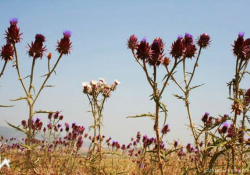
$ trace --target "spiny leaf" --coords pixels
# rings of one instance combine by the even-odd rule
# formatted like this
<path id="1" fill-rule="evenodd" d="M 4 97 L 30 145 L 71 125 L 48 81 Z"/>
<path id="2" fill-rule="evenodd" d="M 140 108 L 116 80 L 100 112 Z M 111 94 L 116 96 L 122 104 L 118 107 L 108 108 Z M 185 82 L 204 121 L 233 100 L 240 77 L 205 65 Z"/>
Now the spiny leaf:
<path id="1" fill-rule="evenodd" d="M 29 75 L 23 78 L 24 79 L 25 79 L 31 76 Z"/>
<path id="2" fill-rule="evenodd" d="M 19 131 L 20 131 L 26 134 L 26 131 L 24 129 L 20 128 L 17 126 L 15 126 L 11 124 L 6 121 L 7 124 L 12 127 Z"/>
<path id="3" fill-rule="evenodd" d="M 40 111 L 35 111 L 34 114 L 41 113 L 57 113 L 53 111 L 48 111 L 38 110 Z"/>
<path id="4" fill-rule="evenodd" d="M 129 116 L 126 118 L 136 118 L 145 117 L 149 117 L 153 119 L 155 119 L 155 115 L 154 115 L 150 113 L 145 113 L 147 114 L 142 114 L 133 116 Z"/>
<path id="5" fill-rule="evenodd" d="M 187 99 L 182 96 L 176 95 L 178 94 L 172 94 L 178 99 L 180 99 L 185 101 Z"/>
<path id="6" fill-rule="evenodd" d="M 9 101 L 14 101 L 25 100 L 28 98 L 26 97 L 19 97 L 19 98 L 11 100 Z"/>
<path id="7" fill-rule="evenodd" d="M 250 116 L 246 115 L 247 120 L 249 123 L 250 125 Z"/>
<path id="8" fill-rule="evenodd" d="M 190 91 L 194 89 L 204 85 L 206 83 L 199 85 L 191 87 L 190 90 Z"/>
<path id="9" fill-rule="evenodd" d="M 0 105 L 0 107 L 13 107 L 15 105 Z"/>
<path id="10" fill-rule="evenodd" d="M 168 114 L 167 116 L 168 109 L 167 111 L 167 105 L 166 105 L 162 102 L 158 102 L 160 103 L 159 106 L 162 110 L 163 113 L 164 111 L 164 122 L 163 126 L 165 126 Z"/>
<path id="11" fill-rule="evenodd" d="M 28 150 L 33 150 L 37 147 L 40 145 L 31 145 L 31 146 L 24 144 L 20 142 L 19 143 L 20 145 Z"/>
<path id="12" fill-rule="evenodd" d="M 214 154 L 209 163 L 209 169 L 212 170 L 214 164 L 218 157 L 223 154 L 226 150 L 221 150 L 223 151 L 220 151 Z"/>
<path id="13" fill-rule="evenodd" d="M 46 87 L 56 87 L 53 85 L 45 85 L 47 86 L 43 86 Z"/>
<path id="14" fill-rule="evenodd" d="M 45 74 L 40 77 L 44 77 L 48 75 L 49 74 Z"/>

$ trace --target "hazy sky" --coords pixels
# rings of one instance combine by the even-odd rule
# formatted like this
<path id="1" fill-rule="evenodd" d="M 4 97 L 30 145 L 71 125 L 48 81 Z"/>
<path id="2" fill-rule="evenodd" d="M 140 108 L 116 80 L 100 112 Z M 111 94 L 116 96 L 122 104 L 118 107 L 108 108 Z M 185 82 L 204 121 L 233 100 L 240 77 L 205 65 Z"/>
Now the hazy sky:
<path id="1" fill-rule="evenodd" d="M 41 1 L 6 1 L 0 0 L 0 34 L 4 33 L 9 24 L 9 19 L 15 17 L 19 19 L 18 26 L 23 34 L 23 40 L 17 47 L 19 56 L 21 73 L 23 77 L 29 75 L 32 61 L 27 54 L 27 44 L 34 40 L 35 34 L 40 33 L 45 35 L 48 52 L 53 52 L 52 63 L 58 56 L 55 50 L 57 40 L 61 38 L 63 30 L 72 30 L 72 36 L 73 50 L 69 56 L 64 56 L 56 70 L 57 76 L 53 75 L 47 84 L 56 85 L 56 88 L 48 88 L 43 91 L 35 106 L 35 110 L 61 110 L 65 118 L 64 122 L 76 122 L 87 127 L 92 124 L 93 118 L 89 112 L 90 108 L 87 98 L 82 92 L 82 82 L 102 77 L 111 85 L 117 78 L 121 83 L 106 104 L 104 112 L 103 132 L 107 137 L 111 136 L 115 140 L 126 143 L 139 131 L 150 136 L 154 136 L 153 121 L 148 118 L 132 119 L 127 119 L 126 116 L 150 112 L 154 113 L 154 102 L 150 101 L 151 89 L 146 80 L 144 73 L 134 59 L 131 53 L 127 48 L 126 43 L 129 36 L 135 34 L 140 39 L 146 36 L 148 41 L 152 42 L 155 37 L 161 37 L 166 45 L 165 51 L 168 57 L 171 44 L 180 34 L 191 33 L 196 39 L 198 35 L 207 32 L 213 40 L 208 50 L 203 50 L 197 71 L 193 81 L 193 85 L 205 83 L 204 86 L 191 92 L 191 112 L 195 123 L 201 123 L 200 118 L 205 112 L 209 112 L 212 116 L 216 117 L 220 114 L 231 113 L 230 107 L 231 101 L 228 100 L 228 88 L 226 84 L 233 78 L 235 59 L 231 50 L 231 45 L 237 37 L 239 31 L 246 31 L 246 37 L 250 37 L 250 26 L 248 21 L 250 1 L 246 0 L 236 1 L 231 0 L 209 1 L 169 1 L 165 0 L 159 1 L 131 1 L 117 1 L 88 1 L 78 0 L 68 1 L 64 0 L 56 1 L 45 0 Z M 0 104 L 15 104 L 14 108 L 0 108 L 0 125 L 6 126 L 5 120 L 16 125 L 20 124 L 21 119 L 28 119 L 28 106 L 25 101 L 13 102 L 8 101 L 25 95 L 17 76 L 16 70 L 9 64 L 1 81 L 0 96 Z M 188 122 L 187 113 L 183 101 L 176 99 L 172 94 L 182 94 L 175 84 L 171 83 L 163 95 L 163 100 L 168 106 L 169 114 L 167 123 L 169 123 L 171 131 L 165 138 L 172 142 L 173 139 L 178 138 L 185 143 L 191 140 L 191 132 L 187 126 Z M 37 90 L 43 79 L 39 77 L 47 72 L 47 60 L 45 56 L 43 59 L 37 61 L 34 82 Z M 166 73 L 165 69 L 160 66 L 158 76 L 160 82 Z M 44 123 L 47 123 L 47 115 L 36 115 L 43 118 Z M 1 46 L 5 44 L 4 35 L 2 35 L 0 42 Z M 249 89 L 250 83 L 246 83 L 241 87 Z M 179 67 L 177 74 L 182 75 Z M 4 61 L 0 61 L 1 69 Z M 28 86 L 28 78 L 24 81 Z M 181 82 L 181 76 L 176 76 Z M 194 62 L 188 59 L 189 64 Z M 245 82 L 250 81 L 245 78 Z"/>

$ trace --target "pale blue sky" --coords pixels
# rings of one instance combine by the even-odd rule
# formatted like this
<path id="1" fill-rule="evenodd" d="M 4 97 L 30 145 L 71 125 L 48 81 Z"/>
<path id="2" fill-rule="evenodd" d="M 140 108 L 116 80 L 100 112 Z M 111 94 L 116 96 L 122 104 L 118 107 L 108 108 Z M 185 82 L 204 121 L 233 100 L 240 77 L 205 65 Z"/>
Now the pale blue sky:
<path id="1" fill-rule="evenodd" d="M 166 45 L 165 51 L 168 55 L 171 44 L 179 34 L 191 33 L 195 37 L 205 32 L 211 35 L 212 41 L 210 48 L 202 52 L 197 74 L 194 79 L 193 85 L 205 83 L 205 86 L 195 90 L 191 93 L 191 110 L 195 123 L 200 123 L 200 119 L 204 112 L 208 112 L 213 116 L 231 112 L 226 83 L 232 79 L 234 68 L 235 59 L 231 51 L 231 46 L 239 31 L 246 31 L 246 37 L 250 37 L 250 26 L 248 21 L 250 1 L 246 0 L 236 1 L 231 0 L 209 1 L 144 1 L 116 1 L 82 1 L 78 0 L 68 1 L 64 0 L 56 1 L 45 0 L 41 1 L 1 1 L 0 2 L 0 33 L 4 34 L 5 29 L 9 26 L 9 18 L 17 17 L 19 21 L 18 25 L 23 33 L 21 44 L 17 45 L 22 76 L 27 76 L 30 72 L 31 60 L 26 53 L 27 49 L 27 44 L 34 40 L 35 34 L 40 33 L 46 36 L 46 43 L 48 51 L 53 53 L 53 62 L 58 55 L 55 51 L 56 41 L 61 38 L 63 30 L 72 30 L 73 49 L 71 54 L 63 58 L 57 69 L 57 76 L 52 76 L 48 83 L 57 87 L 44 90 L 37 102 L 34 109 L 51 110 L 62 110 L 65 117 L 65 122 L 75 122 L 86 127 L 92 124 L 92 116 L 87 112 L 90 108 L 86 97 L 82 92 L 81 82 L 103 77 L 110 85 L 116 78 L 122 83 L 106 104 L 104 112 L 104 125 L 103 132 L 106 136 L 110 136 L 117 141 L 126 142 L 139 131 L 150 136 L 154 136 L 153 127 L 153 121 L 147 118 L 135 119 L 126 119 L 126 116 L 148 112 L 154 112 L 153 102 L 149 100 L 151 90 L 140 67 L 134 60 L 131 53 L 127 48 L 126 41 L 131 34 L 137 35 L 140 39 L 145 36 L 151 42 L 156 37 L 162 37 Z M 0 104 L 15 104 L 15 108 L 0 108 L 0 125 L 6 126 L 4 119 L 16 125 L 23 119 L 28 118 L 28 105 L 23 101 L 12 103 L 8 100 L 25 95 L 17 78 L 16 70 L 9 64 L 1 81 Z M 169 114 L 168 121 L 171 131 L 166 138 L 170 141 L 179 137 L 185 144 L 190 138 L 191 131 L 187 130 L 188 120 L 186 110 L 182 101 L 176 99 L 171 94 L 182 94 L 172 82 L 163 95 L 163 100 L 168 106 Z M 39 76 L 45 74 L 47 61 L 46 57 L 37 61 L 35 73 L 35 86 L 40 85 L 42 80 Z M 160 80 L 167 72 L 160 66 L 159 72 Z M 39 115 L 43 120 L 46 124 L 47 116 Z M 2 35 L 0 45 L 5 44 L 4 36 Z M 249 88 L 250 84 L 243 84 L 243 88 Z M 0 61 L 1 68 L 4 61 Z"/>

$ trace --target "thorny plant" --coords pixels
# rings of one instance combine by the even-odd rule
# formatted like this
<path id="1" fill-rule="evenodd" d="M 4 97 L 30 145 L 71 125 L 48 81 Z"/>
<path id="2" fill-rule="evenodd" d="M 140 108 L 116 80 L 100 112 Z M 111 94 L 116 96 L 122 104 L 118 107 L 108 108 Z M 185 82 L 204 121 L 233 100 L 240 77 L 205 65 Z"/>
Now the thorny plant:
<path id="1" fill-rule="evenodd" d="M 135 59 L 142 68 L 153 91 L 152 98 L 155 103 L 155 114 L 148 113 L 134 116 L 132 118 L 148 116 L 154 120 L 154 129 L 156 133 L 156 137 L 141 136 L 140 131 L 127 145 L 112 141 L 110 137 L 104 141 L 105 136 L 101 134 L 103 104 L 115 89 L 119 82 L 115 81 L 114 85 L 108 86 L 103 79 L 83 84 L 83 91 L 88 97 L 94 119 L 94 125 L 90 127 L 94 129 L 93 137 L 84 132 L 86 127 L 74 123 L 70 126 L 67 122 L 64 129 L 60 122 L 64 118 L 60 112 L 34 111 L 34 105 L 43 89 L 51 86 L 46 84 L 51 75 L 55 70 L 62 56 L 69 53 L 71 49 L 70 32 L 66 31 L 63 38 L 58 42 L 57 49 L 59 56 L 54 66 L 50 70 L 50 60 L 53 54 L 48 54 L 48 73 L 44 75 L 45 79 L 37 94 L 33 84 L 35 64 L 37 58 L 42 58 L 46 49 L 44 45 L 45 38 L 42 34 L 37 34 L 34 41 L 28 47 L 28 55 L 33 58 L 31 73 L 27 78 L 31 78 L 27 89 L 19 70 L 18 57 L 15 44 L 21 41 L 21 34 L 17 25 L 18 20 L 14 18 L 10 20 L 10 26 L 6 31 L 6 45 L 2 46 L 1 57 L 4 63 L 0 76 L 1 79 L 8 63 L 12 61 L 17 71 L 19 80 L 27 96 L 12 101 L 27 100 L 30 110 L 29 119 L 21 121 L 22 127 L 10 125 L 28 136 L 20 141 L 15 138 L 8 139 L 0 137 L 2 158 L 7 157 L 11 159 L 11 170 L 3 167 L 0 172 L 6 174 L 107 174 L 123 174 L 127 173 L 136 174 L 162 174 L 171 172 L 171 174 L 215 174 L 214 170 L 220 170 L 226 173 L 224 174 L 249 172 L 250 168 L 249 152 L 250 138 L 246 139 L 244 135 L 249 135 L 249 130 L 246 125 L 246 121 L 250 122 L 250 117 L 246 114 L 249 110 L 250 96 L 250 90 L 243 89 L 241 83 L 246 74 L 249 74 L 247 68 L 250 57 L 250 39 L 244 39 L 244 32 L 239 34 L 233 45 L 233 52 L 236 57 L 235 76 L 229 84 L 229 95 L 233 90 L 233 97 L 228 97 L 233 101 L 232 110 L 233 116 L 225 115 L 217 117 L 213 117 L 206 113 L 201 118 L 203 124 L 195 127 L 192 122 L 189 104 L 189 91 L 199 86 L 190 87 L 194 76 L 202 49 L 206 48 L 210 42 L 210 37 L 206 34 L 201 34 L 197 41 L 199 49 L 189 80 L 186 70 L 186 60 L 195 56 L 197 50 L 194 44 L 192 35 L 186 33 L 184 37 L 179 36 L 172 45 L 170 53 L 174 61 L 173 65 L 170 69 L 170 59 L 164 56 L 164 44 L 161 38 L 156 38 L 151 45 L 144 39 L 139 43 L 136 36 L 132 35 L 128 41 L 128 46 L 132 51 Z M 170 130 L 166 123 L 167 113 L 166 105 L 160 101 L 163 93 L 168 84 L 172 79 L 184 93 L 184 97 L 175 94 L 176 97 L 185 101 L 188 113 L 190 125 L 194 138 L 194 147 L 190 142 L 185 147 L 176 140 L 172 143 L 164 143 L 163 138 Z M 167 72 L 163 80 L 163 85 L 160 89 L 157 82 L 157 72 L 159 65 L 163 65 Z M 184 88 L 174 77 L 177 67 L 182 61 L 183 65 Z M 35 113 L 48 113 L 49 124 L 43 128 L 43 123 L 40 118 L 33 119 Z M 85 137 L 90 143 L 89 150 L 84 153 L 81 148 Z M 159 113 L 161 109 L 164 114 L 164 123 L 160 132 L 159 128 Z M 153 77 L 150 76 L 148 65 L 153 67 Z M 106 160 L 97 162 L 98 158 Z M 67 134 L 62 137 L 64 130 Z M 3 104 L 1 107 L 10 107 Z"/>
<path id="2" fill-rule="evenodd" d="M 101 131 L 102 122 L 104 105 L 108 98 L 110 97 L 112 92 L 116 90 L 117 85 L 121 84 L 118 80 L 114 80 L 116 81 L 111 85 L 108 85 L 103 78 L 100 78 L 98 82 L 94 80 L 92 80 L 89 84 L 88 82 L 84 82 L 82 83 L 83 87 L 83 93 L 87 95 L 91 108 L 91 112 L 93 116 L 94 120 L 94 123 L 89 129 L 93 128 L 94 132 L 92 143 L 90 144 L 89 151 L 89 158 L 91 159 L 96 156 L 97 151 L 99 155 L 99 159 L 94 158 L 99 161 L 99 166 L 101 166 L 102 156 L 102 142 L 104 138 L 103 137 Z M 96 151 L 96 147 L 97 145 L 97 149 Z M 96 142 L 99 141 L 99 143 Z"/>
<path id="3" fill-rule="evenodd" d="M 189 102 L 188 100 L 190 88 L 190 84 L 192 80 L 199 57 L 202 48 L 206 48 L 209 43 L 210 37 L 206 34 L 201 35 L 197 43 L 200 45 L 200 48 L 196 63 L 195 64 L 193 72 L 189 81 L 186 80 L 185 59 L 194 57 L 196 51 L 196 47 L 193 43 L 193 38 L 191 34 L 186 34 L 184 38 L 180 35 L 178 38 L 172 45 L 171 51 L 170 53 L 174 59 L 173 65 L 171 69 L 169 67 L 170 63 L 170 59 L 167 57 L 165 57 L 164 50 L 164 44 L 161 38 L 156 38 L 151 45 L 147 42 L 145 38 L 139 43 L 137 37 L 133 34 L 128 40 L 128 48 L 131 49 L 133 55 L 138 64 L 141 66 L 153 91 L 152 98 L 155 102 L 156 108 L 155 106 L 156 111 L 155 114 L 144 114 L 133 117 L 149 116 L 155 120 L 154 129 L 156 133 L 157 141 L 157 156 L 160 170 L 163 175 L 163 163 L 161 159 L 160 146 L 162 139 L 159 134 L 159 109 L 161 108 L 165 115 L 164 126 L 166 121 L 167 116 L 167 112 L 166 105 L 161 102 L 162 95 L 170 79 L 174 80 L 184 93 L 186 97 L 185 100 L 188 111 L 190 123 L 193 133 L 194 137 L 196 137 L 192 124 L 192 121 L 189 108 Z M 185 86 L 185 90 L 176 82 L 173 76 L 177 67 L 182 61 L 183 65 L 184 76 Z M 159 65 L 162 65 L 166 68 L 167 72 L 163 80 L 164 82 L 162 88 L 158 88 L 157 77 L 157 69 Z M 147 64 L 153 67 L 153 77 L 150 77 L 148 68 Z M 180 99 L 182 97 L 176 96 Z"/>
<path id="4" fill-rule="evenodd" d="M 202 49 L 206 49 L 209 46 L 210 42 L 210 37 L 209 35 L 205 33 L 199 36 L 198 41 L 197 39 L 197 44 L 199 47 L 197 56 L 191 73 L 188 73 L 186 69 L 186 60 L 191 59 L 196 56 L 195 55 L 197 50 L 196 46 L 193 42 L 193 37 L 190 33 L 186 33 L 184 37 L 178 35 L 178 39 L 172 44 L 172 49 L 170 53 L 173 57 L 177 58 L 179 57 L 183 59 L 183 68 L 182 66 L 183 72 L 183 76 L 184 88 L 177 80 L 174 76 L 175 75 L 171 75 L 171 79 L 179 88 L 183 93 L 185 97 L 174 94 L 174 96 L 184 101 L 187 110 L 189 121 L 189 125 L 191 129 L 194 138 L 196 149 L 198 149 L 199 150 L 197 133 L 196 133 L 194 125 L 192 121 L 189 96 L 190 96 L 190 91 L 203 85 L 198 85 L 191 87 L 190 86 L 194 77 L 197 66 L 198 68 L 198 63 L 201 53 Z M 165 66 L 168 73 L 170 74 L 170 72 L 167 66 Z M 187 74 L 191 76 L 188 78 Z M 198 171 L 198 167 L 196 167 L 197 169 Z"/>
<path id="5" fill-rule="evenodd" d="M 45 111 L 34 111 L 34 106 L 43 89 L 46 87 L 51 87 L 51 85 L 45 85 L 55 70 L 63 55 L 69 55 L 71 48 L 71 40 L 70 42 L 71 32 L 69 31 L 64 31 L 64 36 L 61 40 L 57 42 L 57 47 L 56 49 L 60 55 L 51 70 L 50 67 L 50 62 L 52 55 L 50 52 L 47 57 L 48 59 L 48 72 L 44 75 L 45 79 L 36 94 L 35 89 L 33 84 L 35 65 L 36 61 L 39 57 L 41 60 L 46 50 L 45 45 L 44 47 L 45 37 L 41 34 L 36 34 L 35 41 L 28 45 L 28 55 L 32 58 L 32 62 L 31 73 L 26 78 L 30 78 L 28 89 L 23 80 L 24 79 L 21 75 L 19 65 L 19 60 L 17 51 L 16 46 L 17 43 L 21 42 L 21 35 L 20 30 L 17 26 L 18 21 L 17 17 L 10 20 L 10 27 L 6 31 L 6 40 L 7 44 L 3 47 L 1 52 L 1 56 L 5 61 L 5 66 L 9 60 L 14 60 L 13 66 L 16 68 L 19 80 L 22 86 L 26 96 L 18 98 L 12 101 L 26 100 L 28 104 L 29 108 L 29 112 L 28 129 L 25 133 L 27 136 L 27 145 L 25 145 L 27 149 L 27 170 L 29 167 L 31 156 L 31 152 L 34 147 L 32 146 L 33 134 L 34 131 L 32 127 L 32 122 L 33 116 L 37 113 L 48 113 Z"/>

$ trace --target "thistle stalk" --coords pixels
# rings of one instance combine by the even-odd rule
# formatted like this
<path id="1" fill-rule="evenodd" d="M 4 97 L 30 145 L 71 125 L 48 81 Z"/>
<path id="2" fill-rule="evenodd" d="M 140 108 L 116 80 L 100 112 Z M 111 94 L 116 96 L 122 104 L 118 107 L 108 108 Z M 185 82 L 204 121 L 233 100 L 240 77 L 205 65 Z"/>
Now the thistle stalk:
<path id="1" fill-rule="evenodd" d="M 4 73 L 6 66 L 8 62 L 6 59 L 4 65 L 0 74 L 0 80 L 1 78 Z"/>

